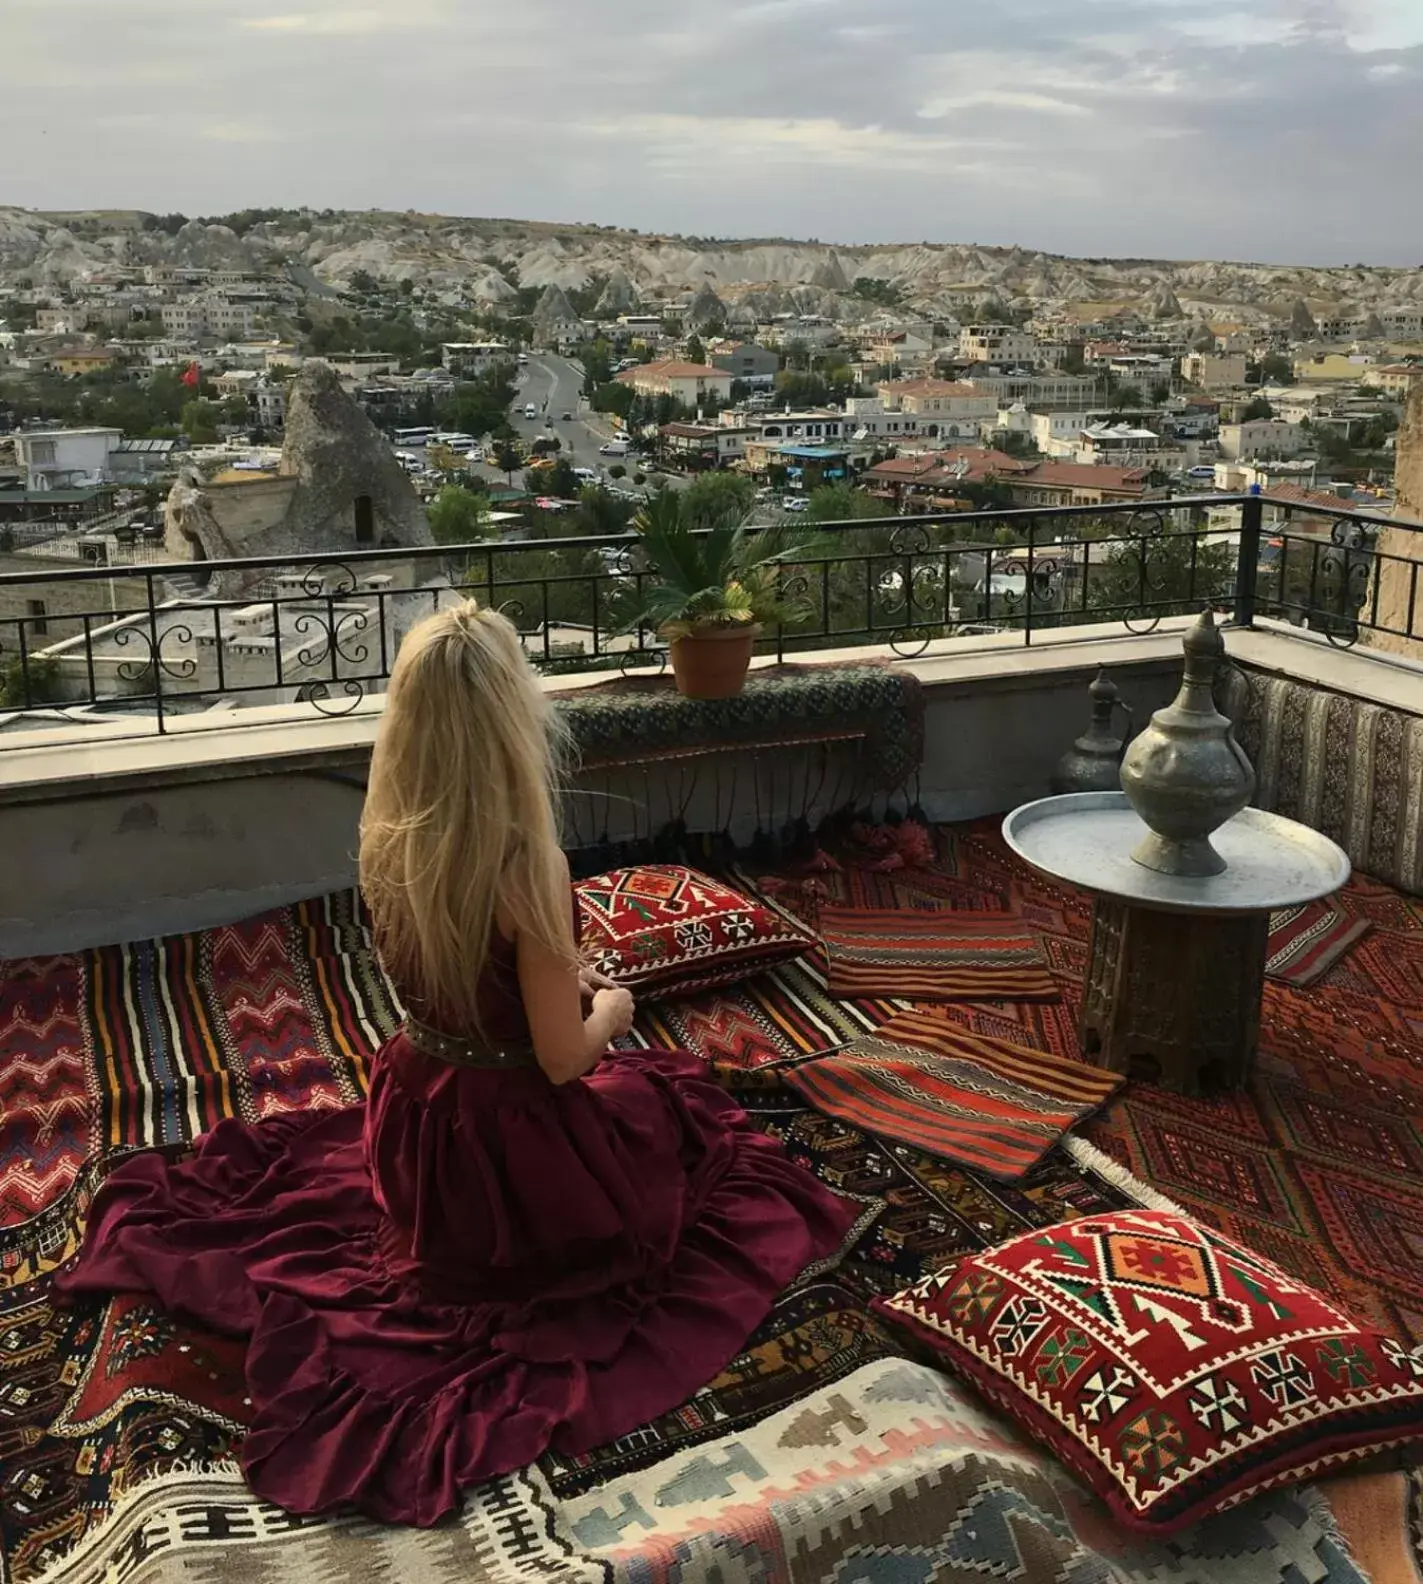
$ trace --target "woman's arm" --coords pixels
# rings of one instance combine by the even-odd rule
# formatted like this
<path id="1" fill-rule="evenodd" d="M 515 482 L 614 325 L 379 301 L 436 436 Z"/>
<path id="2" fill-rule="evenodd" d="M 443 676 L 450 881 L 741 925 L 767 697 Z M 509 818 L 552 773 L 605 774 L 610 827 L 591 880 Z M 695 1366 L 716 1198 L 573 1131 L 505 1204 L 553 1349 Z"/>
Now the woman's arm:
<path id="1" fill-rule="evenodd" d="M 537 1061 L 552 1083 L 564 1084 L 587 1073 L 601 1059 L 612 1039 L 628 1032 L 633 1022 L 633 997 L 624 989 L 599 989 L 594 992 L 588 1017 L 583 1016 L 579 969 L 539 944 L 520 935 L 517 942 L 519 983 Z"/>

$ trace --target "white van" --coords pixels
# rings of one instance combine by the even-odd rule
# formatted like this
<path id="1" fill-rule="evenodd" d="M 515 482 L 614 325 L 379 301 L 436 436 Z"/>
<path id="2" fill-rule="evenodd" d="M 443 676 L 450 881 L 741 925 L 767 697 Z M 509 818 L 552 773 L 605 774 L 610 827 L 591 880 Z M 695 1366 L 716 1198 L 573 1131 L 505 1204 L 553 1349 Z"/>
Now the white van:
<path id="1" fill-rule="evenodd" d="M 596 470 L 586 467 L 573 467 L 572 472 L 574 477 L 584 483 L 595 483 L 599 480 Z"/>
<path id="2" fill-rule="evenodd" d="M 629 442 L 624 439 L 618 439 L 607 442 L 599 448 L 599 454 L 607 456 L 627 456 L 629 449 Z"/>
<path id="3" fill-rule="evenodd" d="M 525 405 L 524 410 L 524 417 L 528 420 L 535 420 L 539 415 L 538 408 L 534 403 L 530 402 Z"/>

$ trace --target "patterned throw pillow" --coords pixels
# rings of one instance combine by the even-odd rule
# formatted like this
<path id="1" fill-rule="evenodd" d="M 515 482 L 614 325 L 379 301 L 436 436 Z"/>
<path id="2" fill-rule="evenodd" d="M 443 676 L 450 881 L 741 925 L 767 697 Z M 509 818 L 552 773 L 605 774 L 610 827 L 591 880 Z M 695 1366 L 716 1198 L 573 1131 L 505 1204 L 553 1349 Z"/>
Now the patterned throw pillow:
<path id="1" fill-rule="evenodd" d="M 615 870 L 575 885 L 582 921 L 582 944 L 593 966 L 627 988 L 671 996 L 739 981 L 782 961 L 799 956 L 816 944 L 816 937 L 792 919 L 695 870 L 673 865 L 647 865 Z"/>
<path id="2" fill-rule="evenodd" d="M 1218 1234 L 1180 1214 L 1135 1210 L 1090 1217 L 1027 1233 L 973 1256 L 874 1306 L 922 1341 L 945 1367 L 968 1380 L 1087 1483 L 1127 1528 L 1164 1534 L 1257 1492 L 1423 1436 L 1423 1354 L 1349 1318 L 1318 1292 Z"/>

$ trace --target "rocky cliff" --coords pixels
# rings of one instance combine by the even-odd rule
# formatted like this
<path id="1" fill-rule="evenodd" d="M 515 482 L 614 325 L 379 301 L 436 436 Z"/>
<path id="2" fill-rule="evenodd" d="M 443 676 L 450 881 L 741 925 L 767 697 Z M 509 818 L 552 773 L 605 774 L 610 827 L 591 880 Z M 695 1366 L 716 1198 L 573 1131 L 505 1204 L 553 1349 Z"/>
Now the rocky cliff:
<path id="1" fill-rule="evenodd" d="M 0 207 L 0 283 L 60 284 L 115 265 L 158 263 L 278 270 L 340 286 L 358 271 L 492 304 L 512 299 L 516 286 L 582 290 L 599 283 L 611 306 L 690 297 L 722 303 L 733 325 L 759 312 L 792 308 L 860 318 L 874 310 L 852 288 L 865 279 L 887 282 L 905 305 L 928 314 L 961 316 L 996 302 L 1032 305 L 1054 303 L 1133 309 L 1148 318 L 1218 319 L 1239 312 L 1267 316 L 1283 325 L 1336 313 L 1361 313 L 1423 299 L 1423 271 L 1360 267 L 1326 269 L 1230 262 L 1067 258 L 1025 249 L 953 244 L 834 246 L 778 239 L 726 240 L 645 234 L 612 228 L 384 212 L 267 211 L 210 221 L 158 221 L 134 211 L 47 213 Z"/>

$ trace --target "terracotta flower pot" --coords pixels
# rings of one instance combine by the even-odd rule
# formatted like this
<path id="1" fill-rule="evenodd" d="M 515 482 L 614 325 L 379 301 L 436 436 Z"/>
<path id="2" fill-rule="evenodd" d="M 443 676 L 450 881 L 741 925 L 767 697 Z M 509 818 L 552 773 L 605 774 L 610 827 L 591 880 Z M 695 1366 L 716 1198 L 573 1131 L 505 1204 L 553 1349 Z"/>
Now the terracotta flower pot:
<path id="1" fill-rule="evenodd" d="M 754 643 L 761 630 L 758 624 L 740 624 L 732 626 L 710 627 L 674 638 L 669 645 L 676 688 L 684 696 L 700 699 L 721 699 L 735 696 L 741 692 L 751 659 Z"/>

